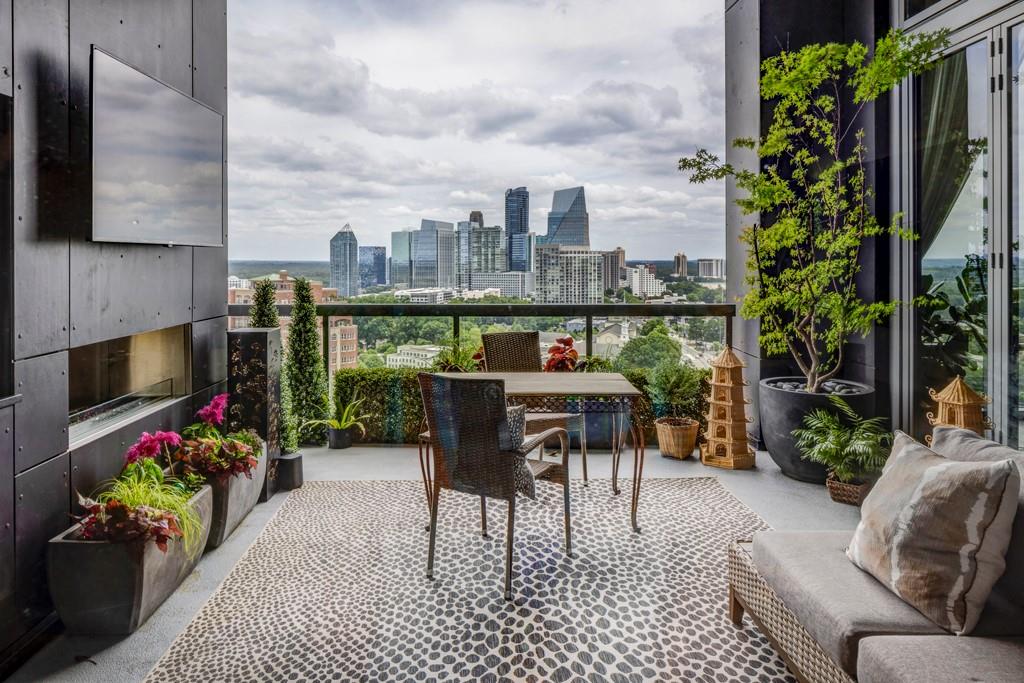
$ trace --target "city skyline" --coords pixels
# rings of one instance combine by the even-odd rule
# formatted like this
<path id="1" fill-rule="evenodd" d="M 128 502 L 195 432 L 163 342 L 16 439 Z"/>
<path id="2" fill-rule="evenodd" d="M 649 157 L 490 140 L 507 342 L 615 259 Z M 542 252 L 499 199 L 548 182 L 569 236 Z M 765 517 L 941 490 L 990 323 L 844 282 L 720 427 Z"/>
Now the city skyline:
<path id="1" fill-rule="evenodd" d="M 534 233 L 544 235 L 552 191 L 585 185 L 594 247 L 621 245 L 637 257 L 655 258 L 666 240 L 682 244 L 693 257 L 724 255 L 724 187 L 692 187 L 676 169 L 676 160 L 699 145 L 724 150 L 722 40 L 721 15 L 699 2 L 652 2 L 625 23 L 620 10 L 600 2 L 472 3 L 327 3 L 303 0 L 284 6 L 262 0 L 230 3 L 229 11 L 229 184 L 230 258 L 237 259 L 278 258 L 308 260 L 320 258 L 321 246 L 343 223 L 351 223 L 361 244 L 385 244 L 389 234 L 426 218 L 456 223 L 478 209 L 490 224 L 501 224 L 505 189 L 526 186 L 533 195 L 529 222 Z M 502 25 L 501 32 L 466 29 Z"/>

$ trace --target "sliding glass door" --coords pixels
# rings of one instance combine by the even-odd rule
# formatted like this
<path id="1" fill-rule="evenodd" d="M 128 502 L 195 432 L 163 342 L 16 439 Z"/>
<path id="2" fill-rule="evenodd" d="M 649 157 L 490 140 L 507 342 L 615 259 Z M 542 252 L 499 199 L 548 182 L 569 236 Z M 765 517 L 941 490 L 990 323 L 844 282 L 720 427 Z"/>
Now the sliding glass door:
<path id="1" fill-rule="evenodd" d="M 958 375 L 980 393 L 990 394 L 990 274 L 991 206 L 990 166 L 991 116 L 989 40 L 982 39 L 947 54 L 936 67 L 915 79 L 913 129 L 914 176 L 913 215 L 918 238 L 915 244 L 917 318 L 914 366 L 913 428 L 919 437 L 929 431 L 926 415 L 935 409 L 927 389 L 939 390 Z"/>

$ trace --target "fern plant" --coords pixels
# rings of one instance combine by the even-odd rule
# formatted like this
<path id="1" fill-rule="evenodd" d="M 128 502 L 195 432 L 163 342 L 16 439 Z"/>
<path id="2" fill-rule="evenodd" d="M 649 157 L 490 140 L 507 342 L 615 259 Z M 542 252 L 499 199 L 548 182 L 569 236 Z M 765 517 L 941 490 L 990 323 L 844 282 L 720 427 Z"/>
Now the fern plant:
<path id="1" fill-rule="evenodd" d="M 836 395 L 830 395 L 829 400 L 837 412 L 820 409 L 815 410 L 804 417 L 804 427 L 792 432 L 803 458 L 824 465 L 835 480 L 849 482 L 881 470 L 886 461 L 892 441 L 892 434 L 884 427 L 885 419 L 881 417 L 865 418 L 858 415 L 845 400 Z"/>

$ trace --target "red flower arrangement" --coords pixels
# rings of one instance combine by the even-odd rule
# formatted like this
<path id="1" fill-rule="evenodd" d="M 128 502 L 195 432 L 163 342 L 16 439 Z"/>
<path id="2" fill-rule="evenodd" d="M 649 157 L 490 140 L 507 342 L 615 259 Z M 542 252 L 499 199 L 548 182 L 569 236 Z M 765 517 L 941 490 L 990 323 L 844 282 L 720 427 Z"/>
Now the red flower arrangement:
<path id="1" fill-rule="evenodd" d="M 557 338 L 555 344 L 548 348 L 548 357 L 544 367 L 544 371 L 551 372 L 571 372 L 575 370 L 579 357 L 578 351 L 574 347 L 574 339 L 570 336 Z"/>
<path id="2" fill-rule="evenodd" d="M 168 541 L 175 537 L 183 537 L 176 515 L 169 512 L 146 506 L 129 507 L 115 499 L 101 502 L 79 495 L 79 503 L 87 512 L 81 518 L 80 537 L 85 540 L 102 540 L 116 542 L 125 542 L 137 540 L 147 541 L 152 539 L 162 552 L 166 552 Z"/>
<path id="3" fill-rule="evenodd" d="M 218 478 L 222 480 L 242 474 L 251 479 L 253 470 L 258 466 L 258 456 L 262 443 L 260 439 L 254 432 L 244 431 L 222 435 L 218 427 L 223 424 L 228 402 L 228 394 L 224 393 L 214 397 L 208 405 L 196 412 L 201 421 L 181 430 L 184 438 L 174 455 L 175 459 L 184 464 L 186 473 L 195 473 L 208 478 Z"/>

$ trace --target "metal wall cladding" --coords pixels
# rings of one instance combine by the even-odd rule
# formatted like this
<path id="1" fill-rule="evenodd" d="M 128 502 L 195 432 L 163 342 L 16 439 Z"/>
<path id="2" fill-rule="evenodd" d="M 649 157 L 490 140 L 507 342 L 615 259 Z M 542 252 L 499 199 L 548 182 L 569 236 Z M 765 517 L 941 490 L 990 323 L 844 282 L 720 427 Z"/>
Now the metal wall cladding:
<path id="1" fill-rule="evenodd" d="M 68 348 L 69 339 L 69 227 L 73 195 L 68 190 L 69 149 L 68 120 L 68 21 L 66 0 L 14 0 L 13 19 L 18 28 L 13 37 L 14 121 L 14 225 L 13 236 L 14 352 L 17 359 Z"/>
<path id="2" fill-rule="evenodd" d="M 14 459 L 13 426 L 14 422 L 13 407 L 0 409 L 0 478 L 0 624 L 12 624 L 15 613 L 15 568 L 14 551 L 15 545 L 14 522 L 14 481 L 13 477 Z M 6 629 L 0 629 L 0 651 L 9 645 L 11 636 Z"/>
<path id="3" fill-rule="evenodd" d="M 124 455 L 129 446 L 144 432 L 152 433 L 158 430 L 170 430 L 177 431 L 193 421 L 191 397 L 184 397 L 164 408 L 79 447 L 73 447 L 70 453 L 70 508 L 78 511 L 77 494 L 92 495 L 101 483 L 116 476 L 124 464 Z"/>
<path id="4" fill-rule="evenodd" d="M 0 94 L 9 96 L 13 96 L 13 34 L 11 29 L 13 18 L 13 0 L 0 0 Z"/>
<path id="5" fill-rule="evenodd" d="M 227 379 L 227 316 L 192 323 L 192 392 L 197 391 Z"/>
<path id="6" fill-rule="evenodd" d="M 68 355 L 66 351 L 14 362 L 15 392 L 22 395 L 22 401 L 15 406 L 15 472 L 22 472 L 68 449 Z"/>
<path id="7" fill-rule="evenodd" d="M 192 12 L 190 0 L 169 0 L 157 3 L 141 3 L 130 0 L 100 3 L 82 0 L 70 2 L 70 128 L 71 185 L 76 196 L 70 256 L 71 287 L 71 346 L 77 346 L 179 324 L 192 320 L 192 248 L 93 243 L 87 240 L 91 233 L 90 116 L 90 70 L 92 45 L 98 46 L 154 77 L 191 95 Z"/>
<path id="8" fill-rule="evenodd" d="M 70 526 L 68 498 L 68 455 L 64 453 L 22 473 L 15 478 L 15 599 L 16 611 L 13 629 L 2 628 L 16 638 L 33 627 L 52 612 L 46 581 L 46 547 L 48 540 Z"/>

